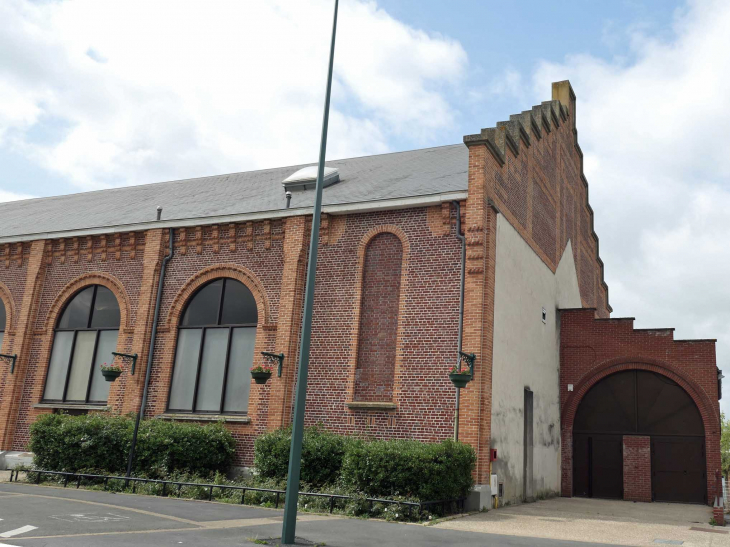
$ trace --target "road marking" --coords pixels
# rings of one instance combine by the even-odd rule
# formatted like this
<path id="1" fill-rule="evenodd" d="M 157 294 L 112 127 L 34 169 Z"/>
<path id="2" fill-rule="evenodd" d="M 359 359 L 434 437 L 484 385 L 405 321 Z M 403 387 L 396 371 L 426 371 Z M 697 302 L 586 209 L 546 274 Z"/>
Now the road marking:
<path id="1" fill-rule="evenodd" d="M 125 516 L 113 514 L 114 513 L 99 514 L 93 513 L 95 514 L 81 514 L 59 515 L 53 515 L 48 518 L 70 522 L 84 522 L 101 523 L 115 521 L 129 520 L 130 516 Z"/>
<path id="2" fill-rule="evenodd" d="M 89 501 L 66 496 L 55 496 L 23 493 L 22 495 L 28 497 L 33 497 L 46 499 L 61 500 L 71 502 L 110 508 L 119 511 L 127 511 L 165 519 L 192 525 L 200 526 L 199 522 L 188 519 L 153 512 L 124 506 L 98 502 Z M 41 488 L 47 488 L 50 490 L 54 488 L 50 487 L 38 487 Z"/>
<path id="3" fill-rule="evenodd" d="M 11 544 L 0 543 L 0 547 L 17 547 L 19 546 L 9 545 Z"/>
<path id="4" fill-rule="evenodd" d="M 4 538 L 8 538 L 31 531 L 37 529 L 37 527 L 28 525 L 0 534 L 0 537 Z"/>

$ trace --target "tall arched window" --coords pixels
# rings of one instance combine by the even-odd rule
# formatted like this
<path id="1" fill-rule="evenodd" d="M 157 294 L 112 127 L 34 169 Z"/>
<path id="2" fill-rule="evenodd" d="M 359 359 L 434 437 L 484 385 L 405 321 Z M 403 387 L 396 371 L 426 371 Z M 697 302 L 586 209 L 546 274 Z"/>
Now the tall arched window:
<path id="1" fill-rule="evenodd" d="M 168 412 L 225 413 L 246 413 L 251 379 L 249 371 L 253 361 L 258 312 L 255 300 L 250 290 L 242 283 L 233 279 L 226 278 L 213 281 L 202 287 L 188 302 L 179 325 L 176 355 L 168 403 Z"/>
<path id="2" fill-rule="evenodd" d="M 0 348 L 2 348 L 6 326 L 6 309 L 3 301 L 0 298 Z"/>
<path id="3" fill-rule="evenodd" d="M 113 359 L 112 352 L 116 350 L 120 321 L 120 312 L 118 303 L 113 293 L 106 286 L 94 285 L 82 289 L 67 303 L 56 326 L 43 399 L 47 401 L 84 404 L 106 404 L 110 385 L 103 377 L 100 368 L 104 362 L 111 364 Z"/>
<path id="4" fill-rule="evenodd" d="M 388 402 L 393 400 L 394 375 L 395 369 L 403 255 L 403 246 L 400 239 L 394 233 L 384 232 L 372 237 L 367 246 L 363 262 L 358 351 L 355 383 L 354 400 L 360 402 Z"/>

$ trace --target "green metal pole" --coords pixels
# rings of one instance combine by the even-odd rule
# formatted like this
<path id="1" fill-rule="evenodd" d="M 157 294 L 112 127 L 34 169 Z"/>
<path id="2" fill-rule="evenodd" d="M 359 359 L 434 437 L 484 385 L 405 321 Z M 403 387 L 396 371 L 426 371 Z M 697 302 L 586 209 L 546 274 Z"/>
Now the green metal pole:
<path id="1" fill-rule="evenodd" d="M 305 294 L 297 385 L 292 434 L 282 533 L 282 544 L 295 544 L 296 519 L 298 506 L 298 493 L 300 482 L 301 459 L 308 370 L 310 353 L 311 331 L 320 223 L 322 195 L 330 102 L 338 6 L 338 0 L 335 0 L 333 24 L 321 139 L 310 245 Z"/>

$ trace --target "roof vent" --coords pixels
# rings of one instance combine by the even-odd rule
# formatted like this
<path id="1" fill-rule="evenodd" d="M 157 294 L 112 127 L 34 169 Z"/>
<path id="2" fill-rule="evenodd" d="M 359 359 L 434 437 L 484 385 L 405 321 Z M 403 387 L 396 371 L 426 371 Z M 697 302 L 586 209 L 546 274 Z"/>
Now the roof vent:
<path id="1" fill-rule="evenodd" d="M 297 171 L 285 179 L 282 183 L 286 190 L 309 190 L 315 188 L 317 175 L 318 165 L 305 167 Z M 327 187 L 338 182 L 340 180 L 338 168 L 324 166 L 324 173 L 323 187 Z"/>

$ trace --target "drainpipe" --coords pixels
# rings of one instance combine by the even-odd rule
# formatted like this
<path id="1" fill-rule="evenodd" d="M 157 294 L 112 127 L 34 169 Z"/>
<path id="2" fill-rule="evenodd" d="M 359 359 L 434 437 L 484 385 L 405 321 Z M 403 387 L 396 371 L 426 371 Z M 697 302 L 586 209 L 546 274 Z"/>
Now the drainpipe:
<path id="1" fill-rule="evenodd" d="M 456 225 L 456 237 L 461 241 L 461 266 L 460 289 L 459 312 L 457 351 L 457 366 L 461 363 L 461 358 L 463 331 L 464 300 L 465 286 L 466 241 L 461 228 L 461 219 L 460 202 L 456 200 L 452 202 L 455 205 L 457 222 Z M 460 388 L 456 387 L 456 392 L 454 422 L 454 441 L 458 441 L 459 427 Z"/>
<path id="2" fill-rule="evenodd" d="M 151 336 L 146 369 L 142 401 L 140 409 L 137 414 L 129 456 L 127 468 L 126 477 L 131 477 L 131 473 L 135 452 L 139 426 L 143 417 L 148 395 L 148 391 L 151 375 L 151 371 L 157 332 L 157 328 L 165 275 L 167 263 L 172 259 L 174 252 L 173 228 L 169 228 L 169 252 L 163 259 L 161 266 L 158 284 Z M 157 210 L 161 212 L 161 207 Z"/>

